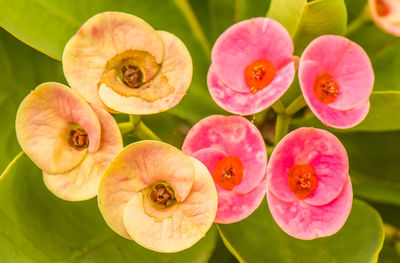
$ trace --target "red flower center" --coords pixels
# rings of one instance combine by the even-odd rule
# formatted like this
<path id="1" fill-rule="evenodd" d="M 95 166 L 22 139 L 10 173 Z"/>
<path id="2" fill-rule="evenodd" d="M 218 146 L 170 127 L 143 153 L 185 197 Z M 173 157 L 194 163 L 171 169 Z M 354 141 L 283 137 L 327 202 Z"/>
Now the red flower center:
<path id="1" fill-rule="evenodd" d="M 257 91 L 262 89 L 269 85 L 272 81 L 275 75 L 276 71 L 275 67 L 270 64 L 267 60 L 263 59 L 260 59 L 247 66 L 245 70 L 245 74 L 246 82 L 250 89 L 251 93 L 256 93 Z"/>
<path id="2" fill-rule="evenodd" d="M 239 158 L 235 157 L 224 157 L 218 161 L 214 170 L 213 175 L 214 181 L 222 188 L 226 190 L 231 190 L 242 181 L 243 173 L 243 167 L 242 163 Z"/>
<path id="3" fill-rule="evenodd" d="M 385 4 L 384 0 L 376 0 L 376 10 L 379 16 L 384 16 L 388 15 L 389 11 L 389 9 L 387 5 Z"/>
<path id="4" fill-rule="evenodd" d="M 304 199 L 311 196 L 311 192 L 315 189 L 317 185 L 317 181 L 314 170 L 309 164 L 294 164 L 289 171 L 288 181 L 289 187 L 295 194 L 298 199 Z"/>
<path id="5" fill-rule="evenodd" d="M 338 84 L 334 81 L 330 74 L 326 73 L 321 73 L 316 79 L 314 85 L 314 93 L 318 100 L 324 104 L 328 104 L 334 101 L 336 98 L 338 94 L 339 88 Z"/>

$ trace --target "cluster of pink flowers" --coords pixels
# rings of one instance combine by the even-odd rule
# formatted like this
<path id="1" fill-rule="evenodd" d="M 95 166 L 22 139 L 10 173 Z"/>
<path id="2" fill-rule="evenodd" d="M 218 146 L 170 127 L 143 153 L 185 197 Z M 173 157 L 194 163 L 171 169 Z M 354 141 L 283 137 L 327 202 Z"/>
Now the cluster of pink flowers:
<path id="1" fill-rule="evenodd" d="M 277 224 L 289 235 L 302 239 L 312 239 L 332 235 L 342 227 L 348 217 L 352 203 L 352 191 L 347 154 L 339 140 L 329 132 L 312 128 L 300 128 L 287 135 L 275 148 L 268 163 L 265 142 L 257 127 L 242 116 L 210 116 L 196 123 L 188 133 L 181 150 L 159 141 L 139 141 L 123 148 L 122 137 L 117 124 L 110 113 L 153 114 L 172 108 L 182 99 L 190 85 L 193 69 L 190 55 L 183 42 L 169 32 L 157 31 L 139 17 L 117 12 L 106 12 L 94 16 L 85 23 L 66 45 L 63 55 L 64 73 L 71 88 L 58 83 L 46 83 L 39 86 L 25 98 L 18 111 L 16 124 L 17 136 L 22 149 L 43 172 L 45 183 L 52 192 L 61 198 L 73 201 L 85 200 L 97 196 L 100 210 L 107 224 L 119 235 L 137 242 L 147 248 L 163 252 L 176 252 L 190 247 L 205 235 L 213 223 L 229 224 L 245 219 L 257 208 L 266 195 L 270 210 Z M 293 56 L 294 46 L 290 35 L 282 25 L 270 18 L 254 18 L 236 24 L 226 30 L 217 40 L 212 51 L 212 62 L 208 74 L 208 88 L 215 102 L 229 112 L 241 115 L 255 114 L 274 104 L 288 89 L 295 78 L 297 68 L 302 93 L 310 109 L 326 125 L 338 128 L 354 127 L 364 119 L 369 109 L 369 97 L 373 89 L 374 75 L 369 58 L 362 48 L 352 41 L 340 36 L 321 36 L 310 43 L 300 58 Z"/>

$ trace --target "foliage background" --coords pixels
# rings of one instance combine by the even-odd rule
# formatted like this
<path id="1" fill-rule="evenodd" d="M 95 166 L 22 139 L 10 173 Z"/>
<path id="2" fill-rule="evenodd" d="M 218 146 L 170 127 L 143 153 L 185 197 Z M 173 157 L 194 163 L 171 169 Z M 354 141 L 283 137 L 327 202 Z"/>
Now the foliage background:
<path id="1" fill-rule="evenodd" d="M 247 262 L 376 262 L 382 245 L 384 231 L 386 236 L 378 262 L 400 262 L 400 176 L 400 39 L 385 33 L 369 21 L 353 31 L 346 27 L 357 19 L 366 4 L 366 0 L 197 0 L 119 0 L 24 0 L 12 1 L 0 0 L 0 105 L 2 120 L 0 131 L 0 169 L 5 171 L 0 178 L 0 262 Z M 373 64 L 376 80 L 371 100 L 371 110 L 366 120 L 358 126 L 349 130 L 328 129 L 307 111 L 303 111 L 292 120 L 292 128 L 311 125 L 332 131 L 340 138 L 348 152 L 355 199 L 350 217 L 344 228 L 332 237 L 311 241 L 299 241 L 285 235 L 272 220 L 265 201 L 248 219 L 235 224 L 214 226 L 204 239 L 189 250 L 174 254 L 161 254 L 149 251 L 116 235 L 105 224 L 97 208 L 96 200 L 74 203 L 65 202 L 53 196 L 43 185 L 40 170 L 23 154 L 13 159 L 21 150 L 16 140 L 14 127 L 16 111 L 23 98 L 41 82 L 56 81 L 66 84 L 60 60 L 65 43 L 87 19 L 97 13 L 110 10 L 127 12 L 141 17 L 155 28 L 172 32 L 184 41 L 192 56 L 194 64 L 194 77 L 188 93 L 177 107 L 164 113 L 143 118 L 144 122 L 166 142 L 180 147 L 186 132 L 198 120 L 212 114 L 227 114 L 212 101 L 206 87 L 206 75 L 210 62 L 210 50 L 217 37 L 233 23 L 247 18 L 267 15 L 278 20 L 287 28 L 293 37 L 298 56 L 312 39 L 321 34 L 333 34 L 344 35 L 360 44 L 368 53 Z M 250 117 L 260 129 L 268 142 L 272 110 Z M 301 93 L 296 80 L 282 100 L 286 106 Z M 136 141 L 135 135 L 124 136 L 125 144 Z M 125 117 L 116 115 L 117 120 L 123 121 Z"/>

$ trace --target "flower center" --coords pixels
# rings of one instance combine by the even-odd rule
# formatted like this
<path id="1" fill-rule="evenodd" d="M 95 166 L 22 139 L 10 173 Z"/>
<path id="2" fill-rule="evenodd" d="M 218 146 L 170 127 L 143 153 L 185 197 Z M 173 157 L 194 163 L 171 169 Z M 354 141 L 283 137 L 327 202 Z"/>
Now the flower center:
<path id="1" fill-rule="evenodd" d="M 312 196 L 311 192 L 315 189 L 317 185 L 317 181 L 314 170 L 309 164 L 294 164 L 289 171 L 288 181 L 289 187 L 298 199 L 304 199 Z"/>
<path id="2" fill-rule="evenodd" d="M 384 16 L 388 15 L 389 11 L 388 7 L 385 3 L 384 0 L 376 0 L 376 10 L 379 16 Z"/>
<path id="3" fill-rule="evenodd" d="M 321 73 L 316 79 L 314 85 L 314 93 L 318 100 L 324 104 L 328 104 L 334 101 L 338 95 L 339 87 L 335 81 L 333 79 L 328 73 Z"/>
<path id="4" fill-rule="evenodd" d="M 236 157 L 224 157 L 218 161 L 214 170 L 213 175 L 214 181 L 222 188 L 226 190 L 231 190 L 242 181 L 243 173 L 243 166 L 241 160 Z"/>
<path id="5" fill-rule="evenodd" d="M 245 72 L 245 76 L 247 84 L 249 87 L 251 92 L 254 93 L 264 88 L 269 85 L 272 81 L 275 75 L 276 71 L 275 67 L 270 64 L 267 60 L 263 59 L 259 59 L 246 67 Z"/>
<path id="6" fill-rule="evenodd" d="M 158 208 L 165 208 L 170 206 L 176 202 L 174 191 L 171 186 L 166 183 L 157 183 L 153 188 L 151 193 L 150 194 L 150 198 L 156 206 Z"/>
<path id="7" fill-rule="evenodd" d="M 141 70 L 138 67 L 130 65 L 125 65 L 121 68 L 122 74 L 122 79 L 123 81 L 128 87 L 133 88 L 137 88 L 142 84 L 143 80 L 143 74 Z"/>
<path id="8" fill-rule="evenodd" d="M 85 130 L 84 130 L 80 128 L 78 129 L 71 129 L 70 134 L 69 132 L 68 144 L 76 150 L 80 151 L 87 147 L 88 145 L 89 140 L 88 139 L 88 135 Z"/>

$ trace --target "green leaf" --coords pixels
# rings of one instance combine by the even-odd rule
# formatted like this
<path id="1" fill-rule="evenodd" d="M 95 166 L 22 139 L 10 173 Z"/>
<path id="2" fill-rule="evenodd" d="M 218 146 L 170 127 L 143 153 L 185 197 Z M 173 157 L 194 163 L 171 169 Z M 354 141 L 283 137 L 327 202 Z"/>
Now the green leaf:
<path id="1" fill-rule="evenodd" d="M 379 263 L 396 263 L 400 262 L 400 248 L 396 249 L 393 244 L 388 241 L 385 241 L 381 252 L 379 258 Z"/>
<path id="2" fill-rule="evenodd" d="M 271 0 L 236 0 L 235 3 L 235 20 L 236 22 L 247 19 L 255 17 L 262 17 L 266 15 L 268 8 L 269 10 Z"/>
<path id="3" fill-rule="evenodd" d="M 355 195 L 359 196 L 372 201 L 396 205 L 400 205 L 400 179 L 399 175 L 400 167 L 400 132 L 365 133 L 359 132 L 357 133 L 348 133 L 336 134 L 346 148 L 349 157 L 350 167 L 350 175 L 353 183 L 353 187 Z"/>
<path id="4" fill-rule="evenodd" d="M 193 122 L 211 114 L 224 113 L 213 101 L 206 88 L 206 77 L 210 61 L 210 45 L 189 3 L 185 0 L 156 1 L 126 0 L 115 1 L 101 0 L 93 1 L 61 0 L 57 1 L 47 0 L 28 0 L 12 1 L 0 0 L 0 25 L 26 43 L 52 57 L 60 60 L 65 44 L 76 32 L 85 21 L 97 13 L 110 10 L 127 12 L 141 17 L 156 29 L 168 31 L 178 36 L 187 46 L 192 56 L 194 65 L 194 74 L 192 84 L 187 94 L 179 105 L 170 111 L 170 112 Z"/>
<path id="5" fill-rule="evenodd" d="M 369 1 L 367 0 L 345 0 L 345 4 L 347 9 L 348 19 L 349 23 L 358 17 L 367 3 Z"/>
<path id="6" fill-rule="evenodd" d="M 42 82 L 49 81 L 58 81 L 65 82 L 62 73 L 61 64 L 25 45 L 13 37 L 1 28 L 0 30 L 0 74 L 1 78 L 0 91 L 0 106 L 2 113 L 2 127 L 0 130 L 0 171 L 4 170 L 13 157 L 21 151 L 15 135 L 15 118 L 18 107 L 23 98 L 33 89 Z"/>
<path id="7" fill-rule="evenodd" d="M 227 225 L 217 225 L 226 245 L 237 258 L 241 262 L 305 262 L 310 263 L 314 262 L 367 263 L 372 263 L 377 261 L 378 254 L 382 247 L 384 237 L 382 223 L 380 216 L 374 209 L 362 201 L 358 200 L 354 200 L 352 210 L 348 219 L 343 228 L 336 234 L 330 237 L 310 241 L 306 241 L 295 239 L 285 234 L 275 223 L 267 207 L 266 201 L 251 215 L 246 219 L 238 223 Z"/>
<path id="8" fill-rule="evenodd" d="M 338 129 L 327 127 L 314 115 L 310 111 L 304 118 L 293 121 L 294 127 L 304 127 L 302 126 L 322 128 L 335 132 L 343 132 L 366 131 L 383 131 L 400 130 L 400 91 L 376 91 L 378 92 L 373 92 L 370 98 L 370 104 L 371 102 L 369 113 L 363 121 L 355 127 L 348 129 Z"/>
<path id="9" fill-rule="evenodd" d="M 41 172 L 29 159 L 26 155 L 20 153 L 0 178 L 0 262 L 10 263 L 21 262 L 43 263 L 70 262 L 141 262 L 207 262 L 214 248 L 217 236 L 215 228 L 211 229 L 205 238 L 193 247 L 180 253 L 166 254 L 153 252 L 143 248 L 134 242 L 123 238 L 114 233 L 105 223 L 99 211 L 95 200 L 80 202 L 66 202 L 55 197 L 43 184 Z"/>
<path id="10" fill-rule="evenodd" d="M 295 54 L 300 55 L 305 48 L 312 40 L 321 35 L 331 34 L 338 35 L 344 35 L 346 30 L 347 18 L 346 7 L 343 0 L 319 0 L 308 2 L 305 0 L 272 0 L 267 16 L 275 19 L 285 26 L 294 40 L 295 48 Z"/>

